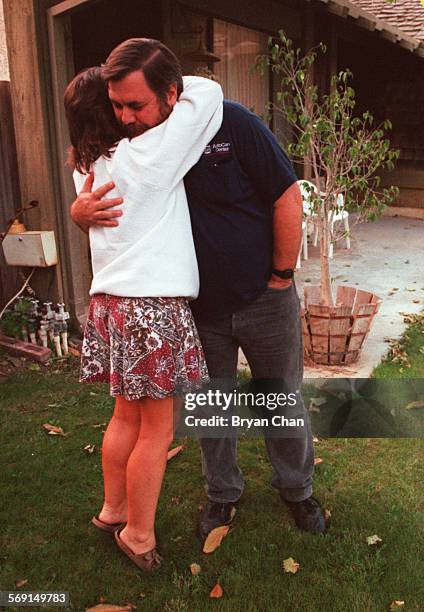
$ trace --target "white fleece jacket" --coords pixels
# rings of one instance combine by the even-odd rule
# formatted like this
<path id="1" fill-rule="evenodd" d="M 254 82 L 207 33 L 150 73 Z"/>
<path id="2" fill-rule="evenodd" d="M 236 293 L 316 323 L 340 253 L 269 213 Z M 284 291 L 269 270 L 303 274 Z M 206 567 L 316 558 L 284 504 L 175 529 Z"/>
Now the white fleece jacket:
<path id="1" fill-rule="evenodd" d="M 122 197 L 124 201 L 122 206 L 123 216 L 118 219 L 119 226 L 111 228 L 91 227 L 89 232 L 93 273 L 90 295 L 101 293 L 129 297 L 178 297 L 196 298 L 199 290 L 199 278 L 188 207 L 183 181 L 183 177 L 199 159 L 208 143 L 221 127 L 223 111 L 223 94 L 220 86 L 209 79 L 198 77 L 184 77 L 184 89 L 176 105 L 166 121 L 131 140 L 126 138 L 120 141 L 110 159 L 101 157 L 93 164 L 94 180 L 93 190 L 113 179 L 116 187 L 105 198 Z M 81 191 L 86 175 L 74 171 L 74 180 L 77 192 Z"/>

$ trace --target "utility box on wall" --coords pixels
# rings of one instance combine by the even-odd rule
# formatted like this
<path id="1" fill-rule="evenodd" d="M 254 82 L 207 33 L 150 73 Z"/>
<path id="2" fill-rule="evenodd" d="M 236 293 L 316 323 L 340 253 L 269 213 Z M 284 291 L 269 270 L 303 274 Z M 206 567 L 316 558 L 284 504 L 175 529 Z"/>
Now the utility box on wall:
<path id="1" fill-rule="evenodd" d="M 57 264 L 57 252 L 54 233 L 53 231 L 29 231 L 19 234 L 8 234 L 3 241 L 2 246 L 7 265 L 16 266 L 41 267 L 49 267 Z"/>

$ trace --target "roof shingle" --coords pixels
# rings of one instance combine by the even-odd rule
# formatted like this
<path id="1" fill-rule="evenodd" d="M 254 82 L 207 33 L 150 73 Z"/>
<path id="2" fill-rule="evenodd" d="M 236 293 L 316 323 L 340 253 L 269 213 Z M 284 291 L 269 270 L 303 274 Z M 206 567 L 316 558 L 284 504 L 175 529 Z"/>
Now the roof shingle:
<path id="1" fill-rule="evenodd" d="M 421 4 L 420 0 L 397 0 L 393 5 L 385 0 L 349 0 L 355 5 L 378 18 L 382 21 L 395 27 L 419 41 L 424 42 L 424 8 Z"/>

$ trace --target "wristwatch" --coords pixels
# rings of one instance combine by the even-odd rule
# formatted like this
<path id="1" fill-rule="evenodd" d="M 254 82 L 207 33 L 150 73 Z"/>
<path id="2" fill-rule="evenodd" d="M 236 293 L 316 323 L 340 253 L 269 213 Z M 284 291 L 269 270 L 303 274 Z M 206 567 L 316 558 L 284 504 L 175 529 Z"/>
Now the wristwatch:
<path id="1" fill-rule="evenodd" d="M 282 270 L 273 269 L 272 271 L 274 275 L 275 275 L 283 279 L 292 279 L 294 276 L 294 270 L 292 269 L 287 269 L 280 271 Z"/>

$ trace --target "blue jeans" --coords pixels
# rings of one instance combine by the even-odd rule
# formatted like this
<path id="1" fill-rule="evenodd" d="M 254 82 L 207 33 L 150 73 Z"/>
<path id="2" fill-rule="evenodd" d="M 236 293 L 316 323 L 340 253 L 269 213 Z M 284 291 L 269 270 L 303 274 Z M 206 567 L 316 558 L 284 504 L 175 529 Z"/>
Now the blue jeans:
<path id="1" fill-rule="evenodd" d="M 210 376 L 214 379 L 226 379 L 234 386 L 237 373 L 238 350 L 240 346 L 249 364 L 254 380 L 283 380 L 284 388 L 293 391 L 300 390 L 303 374 L 303 352 L 300 317 L 300 304 L 294 283 L 287 289 L 267 289 L 259 298 L 234 314 L 215 320 L 196 317 L 196 323 L 205 354 Z M 265 442 L 269 458 L 274 470 L 272 485 L 279 490 L 281 497 L 291 501 L 300 501 L 312 495 L 312 477 L 314 466 L 314 450 L 308 415 L 299 392 L 296 407 L 296 416 L 304 418 L 305 424 L 301 436 L 284 438 L 267 435 L 264 430 Z M 236 502 L 243 492 L 244 482 L 242 473 L 237 464 L 236 449 L 238 440 L 234 437 L 201 438 L 202 467 L 209 499 L 218 502 Z"/>

